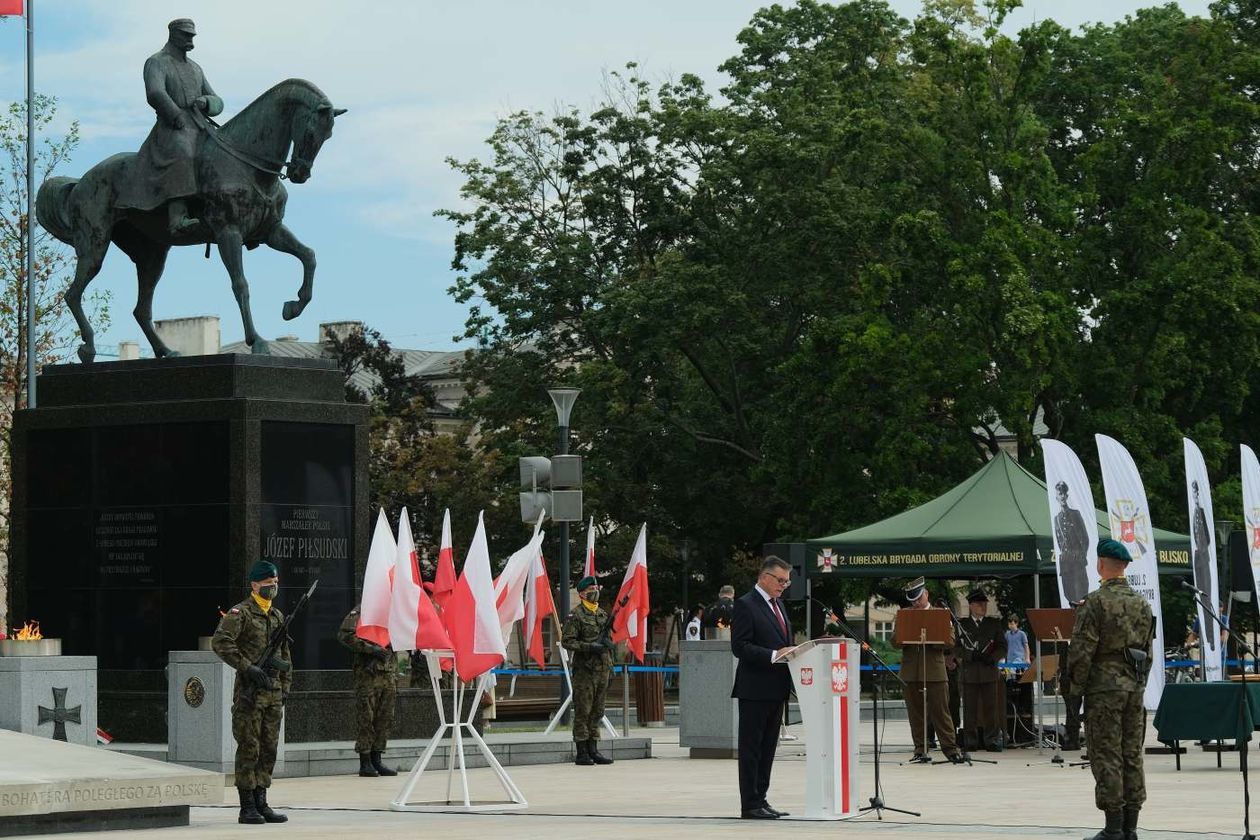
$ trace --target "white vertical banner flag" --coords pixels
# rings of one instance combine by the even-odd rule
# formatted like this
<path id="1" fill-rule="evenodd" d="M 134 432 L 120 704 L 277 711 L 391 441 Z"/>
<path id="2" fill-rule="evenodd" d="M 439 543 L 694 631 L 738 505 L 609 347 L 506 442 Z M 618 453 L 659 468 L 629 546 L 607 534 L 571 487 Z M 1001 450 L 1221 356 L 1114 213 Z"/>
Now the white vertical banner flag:
<path id="1" fill-rule="evenodd" d="M 1241 445 L 1241 472 L 1245 523 L 1248 543 L 1248 550 L 1253 582 L 1253 593 L 1260 593 L 1260 464 L 1253 450 L 1248 445 Z"/>
<path id="2" fill-rule="evenodd" d="M 1139 473 L 1131 456 L 1121 444 L 1108 436 L 1097 434 L 1096 441 L 1100 459 L 1110 525 L 1111 537 L 1124 545 L 1133 559 L 1128 565 L 1126 575 L 1129 585 L 1149 602 L 1155 621 L 1155 634 L 1151 648 L 1152 665 L 1145 688 L 1144 706 L 1153 712 L 1158 706 L 1164 684 L 1164 646 L 1156 550 L 1147 499 Z"/>
<path id="3" fill-rule="evenodd" d="M 1194 585 L 1208 594 L 1208 607 L 1214 612 L 1219 604 L 1213 508 L 1206 466 L 1200 450 L 1190 438 L 1183 439 L 1190 528 Z M 1222 679 L 1222 654 L 1218 624 L 1206 612 L 1202 604 L 1198 604 L 1200 636 L 1203 642 L 1205 677 L 1208 682 Z"/>
<path id="4" fill-rule="evenodd" d="M 1060 441 L 1042 438 L 1040 442 L 1042 446 L 1061 606 L 1067 608 L 1083 599 L 1087 593 L 1098 588 L 1097 558 L 1098 526 L 1090 484 L 1081 462 L 1072 449 Z"/>

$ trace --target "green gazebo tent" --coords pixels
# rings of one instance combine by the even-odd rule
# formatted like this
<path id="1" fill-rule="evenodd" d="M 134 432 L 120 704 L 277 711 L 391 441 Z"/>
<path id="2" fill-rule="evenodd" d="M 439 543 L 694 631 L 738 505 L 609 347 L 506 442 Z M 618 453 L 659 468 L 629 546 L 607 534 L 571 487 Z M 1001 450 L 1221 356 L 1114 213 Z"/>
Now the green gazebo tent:
<path id="1" fill-rule="evenodd" d="M 1052 526 L 1046 485 L 1002 451 L 975 474 L 936 499 L 873 524 L 842 533 L 806 541 L 808 574 L 869 577 L 908 577 L 919 576 L 952 578 L 1054 573 Z M 1154 535 L 1160 574 L 1191 574 L 1189 536 L 1155 528 Z M 1109 533 L 1108 514 L 1096 510 L 1100 537 Z"/>

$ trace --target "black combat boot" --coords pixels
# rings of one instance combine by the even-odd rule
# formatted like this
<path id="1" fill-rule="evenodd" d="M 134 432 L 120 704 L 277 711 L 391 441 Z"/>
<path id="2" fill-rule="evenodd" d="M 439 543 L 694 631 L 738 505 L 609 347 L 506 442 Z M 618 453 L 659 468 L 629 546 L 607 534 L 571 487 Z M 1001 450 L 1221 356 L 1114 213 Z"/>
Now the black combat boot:
<path id="1" fill-rule="evenodd" d="M 262 787 L 256 787 L 253 792 L 257 811 L 267 823 L 282 823 L 287 822 L 288 817 L 273 810 L 267 802 L 267 789 Z"/>
<path id="2" fill-rule="evenodd" d="M 587 741 L 575 741 L 576 755 L 574 764 L 582 766 L 591 766 L 595 763 L 590 755 L 589 746 Z"/>
<path id="3" fill-rule="evenodd" d="M 246 788 L 238 787 L 240 807 L 238 819 L 238 823 L 245 824 L 263 824 L 265 821 L 264 817 L 258 812 L 254 797 L 253 790 Z"/>
<path id="4" fill-rule="evenodd" d="M 382 763 L 382 751 L 372 751 L 370 754 L 371 765 L 375 770 L 377 775 L 384 777 L 391 777 L 397 775 L 397 771 L 390 768 Z"/>
<path id="5" fill-rule="evenodd" d="M 1123 812 L 1123 822 L 1124 840 L 1137 840 L 1138 835 L 1136 831 L 1140 809 L 1140 806 L 1126 806 Z"/>
<path id="6" fill-rule="evenodd" d="M 1083 839 L 1086 840 L 1124 840 L 1124 812 L 1121 810 L 1105 811 L 1105 818 L 1106 820 L 1104 829 L 1095 835 Z"/>
<path id="7" fill-rule="evenodd" d="M 376 777 L 380 775 L 374 766 L 369 753 L 360 753 L 360 766 L 358 774 L 362 777 Z"/>
<path id="8" fill-rule="evenodd" d="M 614 763 L 614 760 L 605 756 L 598 751 L 598 739 L 590 739 L 587 741 L 588 749 L 588 755 L 595 765 L 608 765 Z"/>

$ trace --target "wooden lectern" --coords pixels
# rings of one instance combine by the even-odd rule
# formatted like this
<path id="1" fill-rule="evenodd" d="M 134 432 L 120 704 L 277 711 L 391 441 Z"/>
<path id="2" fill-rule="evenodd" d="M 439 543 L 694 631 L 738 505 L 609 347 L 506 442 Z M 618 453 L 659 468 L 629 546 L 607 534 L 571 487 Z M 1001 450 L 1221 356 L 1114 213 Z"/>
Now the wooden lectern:
<path id="1" fill-rule="evenodd" d="M 1038 684 L 1063 672 L 1066 666 L 1066 650 L 1061 650 L 1058 655 L 1042 656 L 1041 651 L 1041 643 L 1063 644 L 1070 642 L 1077 612 L 1069 608 L 1029 608 L 1026 613 L 1037 645 L 1036 679 Z M 1058 702 L 1060 695 L 1060 679 L 1055 679 L 1055 735 L 1056 758 L 1060 746 L 1058 733 L 1059 719 Z M 1040 718 L 1040 704 L 1037 704 L 1038 718 Z"/>
<path id="2" fill-rule="evenodd" d="M 952 617 L 948 610 L 936 608 L 917 609 L 903 608 L 897 613 L 894 632 L 894 643 L 899 647 L 920 646 L 919 687 L 921 698 L 923 736 L 927 738 L 927 703 L 926 658 L 928 646 L 952 647 L 954 640 Z M 903 655 L 902 670 L 904 680 L 905 664 Z"/>

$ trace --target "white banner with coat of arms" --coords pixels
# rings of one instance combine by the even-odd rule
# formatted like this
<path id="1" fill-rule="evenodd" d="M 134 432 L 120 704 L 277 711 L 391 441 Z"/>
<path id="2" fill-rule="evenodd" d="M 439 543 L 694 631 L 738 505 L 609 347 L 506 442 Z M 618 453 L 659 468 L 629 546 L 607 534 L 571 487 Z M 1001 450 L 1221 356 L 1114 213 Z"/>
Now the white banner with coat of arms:
<path id="1" fill-rule="evenodd" d="M 1098 588 L 1097 557 L 1098 527 L 1090 484 L 1081 462 L 1072 449 L 1059 441 L 1043 438 L 1040 442 L 1043 450 L 1046 484 L 1048 495 L 1061 607 L 1067 608 L 1084 599 L 1085 595 Z"/>
<path id="2" fill-rule="evenodd" d="M 1248 541 L 1249 560 L 1252 571 L 1254 591 L 1260 594 L 1260 464 L 1253 450 L 1248 445 L 1241 445 L 1241 472 L 1245 523 Z"/>
<path id="3" fill-rule="evenodd" d="M 1190 527 L 1194 586 L 1209 594 L 1208 608 L 1215 610 L 1219 603 L 1217 561 L 1212 500 L 1206 466 L 1200 450 L 1190 438 L 1183 439 Z M 1197 610 L 1199 631 L 1203 646 L 1205 678 L 1208 682 L 1222 679 L 1222 655 L 1219 628 L 1214 618 L 1209 617 L 1200 602 Z"/>
<path id="4" fill-rule="evenodd" d="M 1099 454 L 1112 538 L 1124 544 L 1132 559 L 1127 568 L 1126 578 L 1130 586 L 1149 602 L 1155 621 L 1155 634 L 1151 650 L 1152 664 L 1144 694 L 1144 707 L 1152 711 L 1158 707 L 1164 685 L 1164 645 L 1156 552 L 1147 499 L 1140 475 L 1130 454 L 1119 442 L 1105 435 L 1097 434 L 1096 441 Z"/>

